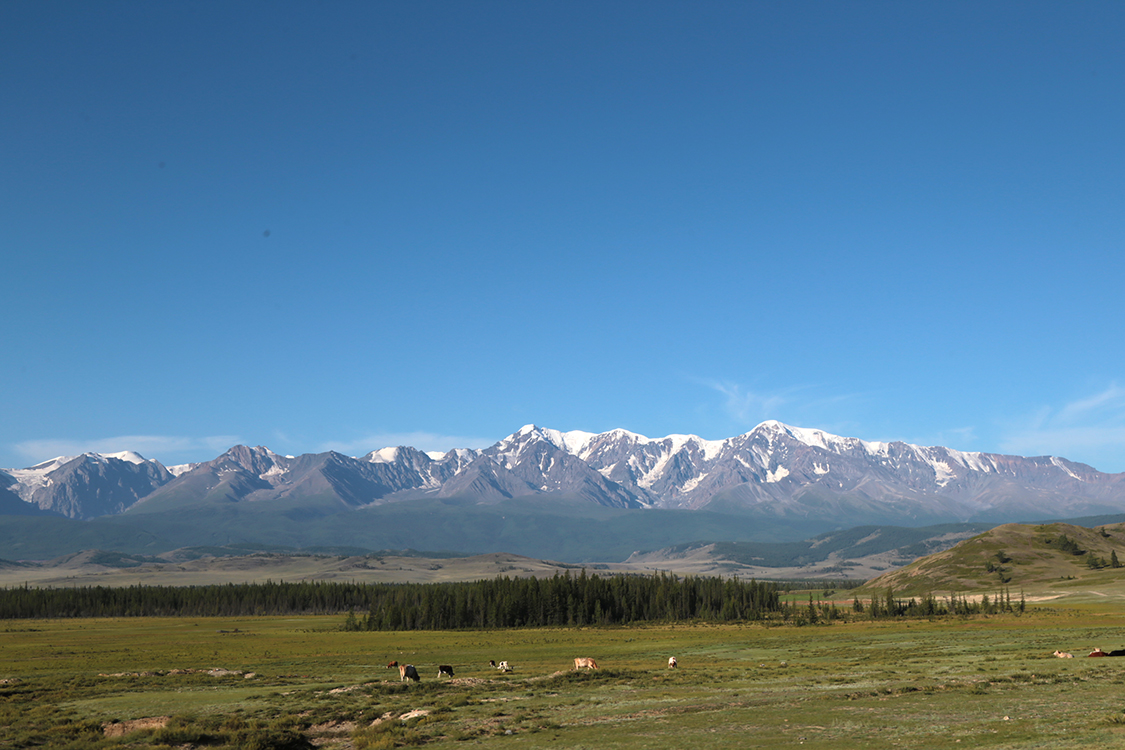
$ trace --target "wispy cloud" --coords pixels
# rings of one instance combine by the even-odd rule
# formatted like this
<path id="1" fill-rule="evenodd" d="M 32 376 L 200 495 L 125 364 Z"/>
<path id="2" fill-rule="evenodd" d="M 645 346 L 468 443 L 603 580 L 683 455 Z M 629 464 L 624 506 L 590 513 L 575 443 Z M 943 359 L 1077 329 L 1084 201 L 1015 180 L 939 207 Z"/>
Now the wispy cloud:
<path id="1" fill-rule="evenodd" d="M 45 439 L 24 441 L 13 445 L 15 452 L 26 458 L 29 465 L 61 456 L 79 455 L 87 452 L 104 453 L 114 453 L 129 450 L 139 453 L 147 458 L 155 458 L 165 463 L 181 460 L 199 460 L 202 455 L 211 458 L 241 441 L 238 436 L 228 435 L 197 437 L 147 435 L 128 435 L 124 436 L 88 439 Z"/>
<path id="2" fill-rule="evenodd" d="M 1056 455 L 1086 462 L 1115 463 L 1118 468 L 1108 468 L 1095 464 L 1100 470 L 1119 471 L 1125 467 L 1125 389 L 1114 382 L 1099 392 L 1065 404 L 1060 407 L 1043 407 L 1022 422 L 1009 429 L 999 442 L 1003 451 L 1023 455 Z"/>
<path id="3" fill-rule="evenodd" d="M 723 380 L 697 379 L 699 383 L 721 394 L 725 399 L 724 408 L 729 417 L 741 423 L 758 422 L 776 417 L 781 407 L 791 400 L 786 393 L 762 393 L 750 390 L 738 383 Z"/>
<path id="4" fill-rule="evenodd" d="M 497 442 L 496 438 L 485 438 L 465 436 L 454 436 L 418 431 L 405 433 L 377 433 L 349 441 L 331 441 L 320 444 L 318 450 L 323 451 L 332 450 L 346 455 L 359 456 L 385 447 L 396 446 L 408 446 L 423 451 L 439 451 L 443 452 L 456 448 L 484 448 Z"/>
<path id="5" fill-rule="evenodd" d="M 822 387 L 809 384 L 797 385 L 778 390 L 768 391 L 752 389 L 734 381 L 702 378 L 692 378 L 696 382 L 721 395 L 723 399 L 722 408 L 729 420 L 746 427 L 752 427 L 766 420 L 774 419 L 799 426 L 815 427 L 831 431 L 851 429 L 856 425 L 844 415 L 854 410 L 855 403 L 863 401 L 863 394 L 825 394 Z"/>

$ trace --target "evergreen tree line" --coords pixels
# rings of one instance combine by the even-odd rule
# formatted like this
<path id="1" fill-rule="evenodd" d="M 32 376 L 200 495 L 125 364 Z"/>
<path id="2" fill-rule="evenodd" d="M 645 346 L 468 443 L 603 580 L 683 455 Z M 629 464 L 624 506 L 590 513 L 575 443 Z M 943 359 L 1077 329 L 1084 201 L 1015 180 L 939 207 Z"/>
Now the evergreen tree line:
<path id="1" fill-rule="evenodd" d="M 928 593 L 920 598 L 901 599 L 896 597 L 892 589 L 887 589 L 885 596 L 872 598 L 865 603 L 857 598 L 853 600 L 853 611 L 858 614 L 865 614 L 873 619 L 903 617 L 936 617 L 952 615 L 971 615 L 1013 613 L 1023 613 L 1026 609 L 1026 601 L 1022 591 L 1019 600 L 1013 603 L 1009 589 L 1005 589 L 991 597 L 984 593 L 979 600 L 953 594 L 943 599 Z"/>
<path id="2" fill-rule="evenodd" d="M 381 588 L 364 617 L 350 616 L 345 627 L 358 630 L 393 630 L 608 625 L 658 621 L 697 620 L 723 622 L 760 619 L 782 608 L 776 584 L 706 577 L 678 577 L 662 574 L 647 576 L 589 576 L 584 569 L 578 576 L 558 575 L 546 579 L 505 577 L 462 584 L 408 584 Z"/>
<path id="3" fill-rule="evenodd" d="M 652 621 L 700 620 L 722 622 L 759 619 L 782 608 L 776 584 L 668 575 L 599 577 L 582 571 L 580 575 L 557 575 L 548 579 L 502 577 L 474 582 L 426 584 L 387 584 L 320 582 L 233 584 L 183 587 L 163 586 L 36 588 L 25 586 L 0 590 L 0 619 L 38 618 L 164 616 L 239 616 L 350 613 L 345 627 L 357 630 L 445 629 L 619 624 Z"/>
<path id="4" fill-rule="evenodd" d="M 268 582 L 259 584 L 235 584 L 192 586 L 159 586 L 40 588 L 25 586 L 0 590 L 0 619 L 31 618 L 182 616 L 237 616 L 340 613 L 357 606 L 365 606 L 369 600 L 368 585 L 351 583 L 317 582 Z"/>

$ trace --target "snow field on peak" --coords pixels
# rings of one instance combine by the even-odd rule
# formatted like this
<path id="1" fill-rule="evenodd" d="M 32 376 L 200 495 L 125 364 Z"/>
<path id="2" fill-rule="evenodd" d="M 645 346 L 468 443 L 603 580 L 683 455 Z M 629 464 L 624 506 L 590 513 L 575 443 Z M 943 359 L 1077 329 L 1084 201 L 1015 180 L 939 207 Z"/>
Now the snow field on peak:
<path id="1" fill-rule="evenodd" d="M 121 452 L 106 454 L 94 454 L 102 457 L 103 458 L 114 458 L 138 465 L 148 463 L 149 461 L 139 454 L 133 451 L 123 451 Z"/>
<path id="2" fill-rule="evenodd" d="M 166 468 L 172 476 L 177 477 L 187 472 L 192 470 L 200 465 L 199 463 L 190 463 L 186 464 L 175 465 L 166 467 Z"/>
<path id="3" fill-rule="evenodd" d="M 386 447 L 370 453 L 368 459 L 369 463 L 394 463 L 398 457 L 399 451 L 399 447 Z"/>

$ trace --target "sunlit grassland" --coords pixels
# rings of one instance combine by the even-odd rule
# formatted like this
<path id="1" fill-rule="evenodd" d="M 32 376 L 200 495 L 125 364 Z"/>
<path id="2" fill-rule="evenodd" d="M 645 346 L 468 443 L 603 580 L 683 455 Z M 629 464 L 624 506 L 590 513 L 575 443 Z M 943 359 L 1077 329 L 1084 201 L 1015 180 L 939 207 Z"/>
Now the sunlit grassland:
<path id="1" fill-rule="evenodd" d="M 870 621 L 811 626 L 706 625 L 437 632 L 342 632 L 343 616 L 222 619 L 155 618 L 0 622 L 0 734 L 0 747 L 294 747 L 314 739 L 326 747 L 464 746 L 485 742 L 521 747 L 596 748 L 858 747 L 1125 748 L 1125 659 L 1084 659 L 1091 647 L 1125 648 L 1125 613 L 1107 606 L 1098 609 L 1036 610 L 1024 614 L 927 621 Z M 168 728 L 140 730 L 116 739 L 102 737 L 102 723 L 161 716 L 175 717 Z M 423 682 L 401 684 L 389 660 L 417 665 Z M 574 656 L 594 656 L 602 669 L 585 674 L 572 671 Z M 516 671 L 503 675 L 488 666 L 489 659 L 510 661 Z M 437 664 L 453 664 L 456 679 L 437 679 Z M 1076 659 L 1054 659 L 1054 649 L 1074 652 Z M 665 663 L 674 654 L 681 666 L 671 671 Z M 235 674 L 210 675 L 210 669 L 229 669 Z M 429 714 L 401 720 L 419 708 Z"/>

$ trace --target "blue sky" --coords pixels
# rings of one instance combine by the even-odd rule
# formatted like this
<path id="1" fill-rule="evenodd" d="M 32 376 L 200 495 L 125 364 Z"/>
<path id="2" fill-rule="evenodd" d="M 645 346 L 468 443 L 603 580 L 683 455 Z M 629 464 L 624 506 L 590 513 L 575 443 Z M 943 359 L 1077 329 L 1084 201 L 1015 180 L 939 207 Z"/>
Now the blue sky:
<path id="1" fill-rule="evenodd" d="M 401 442 L 428 450 L 486 446 L 530 422 L 556 429 L 729 437 L 770 418 L 845 435 L 1023 455 L 1058 454 L 1108 471 L 1125 471 L 1125 44 L 1125 4 L 1006 2 L 510 2 L 61 2 L 0 4 L 0 347 L 0 467 L 21 467 L 62 454 L 132 449 L 169 464 L 210 459 L 237 442 L 294 454 L 334 449 L 354 455 Z"/>

